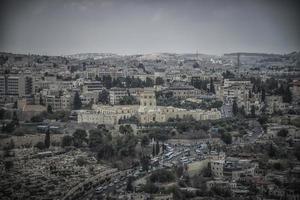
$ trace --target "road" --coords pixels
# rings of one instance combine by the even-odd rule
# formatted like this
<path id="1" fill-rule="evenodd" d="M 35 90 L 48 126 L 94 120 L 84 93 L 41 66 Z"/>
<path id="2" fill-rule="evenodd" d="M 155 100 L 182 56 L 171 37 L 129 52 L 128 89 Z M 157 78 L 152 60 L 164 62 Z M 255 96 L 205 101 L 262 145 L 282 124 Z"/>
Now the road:
<path id="1" fill-rule="evenodd" d="M 193 162 L 205 159 L 205 157 L 207 150 L 206 144 L 184 145 L 178 145 L 165 144 L 166 148 L 165 152 L 156 157 L 151 159 L 152 165 L 151 169 L 147 172 L 143 172 L 141 167 L 138 167 L 131 169 L 123 171 L 118 171 L 118 174 L 113 176 L 114 177 L 108 180 L 109 181 L 102 182 L 97 185 L 93 191 L 89 191 L 88 194 L 83 195 L 81 199 L 97 199 L 101 199 L 105 196 L 116 193 L 122 193 L 126 190 L 128 178 L 132 176 L 136 179 L 142 178 L 147 175 L 153 171 L 160 169 L 167 168 L 171 168 L 172 166 L 184 164 L 189 164 Z"/>

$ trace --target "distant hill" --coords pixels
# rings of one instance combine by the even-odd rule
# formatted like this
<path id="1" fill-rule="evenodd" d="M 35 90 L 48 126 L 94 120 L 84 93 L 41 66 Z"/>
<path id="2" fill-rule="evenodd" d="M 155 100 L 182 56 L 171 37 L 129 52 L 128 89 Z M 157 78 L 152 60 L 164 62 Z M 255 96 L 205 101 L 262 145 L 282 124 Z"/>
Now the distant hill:
<path id="1" fill-rule="evenodd" d="M 80 53 L 78 54 L 69 55 L 65 56 L 65 57 L 73 59 L 83 60 L 88 59 L 94 59 L 94 60 L 106 58 L 116 58 L 123 57 L 117 54 L 109 53 Z"/>
<path id="2" fill-rule="evenodd" d="M 276 54 L 260 53 L 254 53 L 240 52 L 236 52 L 234 53 L 227 53 L 223 55 L 226 56 L 237 56 L 238 53 L 242 56 L 255 56 L 262 57 L 277 56 L 281 56 L 280 54 Z"/>

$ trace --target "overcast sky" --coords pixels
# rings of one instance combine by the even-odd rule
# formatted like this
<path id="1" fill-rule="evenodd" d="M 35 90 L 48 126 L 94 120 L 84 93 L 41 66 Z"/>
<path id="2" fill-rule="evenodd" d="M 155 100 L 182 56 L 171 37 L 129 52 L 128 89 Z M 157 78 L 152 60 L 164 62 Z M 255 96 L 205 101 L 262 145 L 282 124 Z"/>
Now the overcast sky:
<path id="1" fill-rule="evenodd" d="M 224 53 L 241 51 L 248 52 L 287 53 L 300 50 L 300 8 L 296 1 L 286 0 L 248 0 L 125 0 L 59 0 L 0 0 L 0 51 L 19 53 L 32 53 L 54 55 L 66 55 L 76 53 L 98 52 L 96 53 L 108 52 L 122 54 L 134 54 L 163 52 L 180 53 L 195 53 L 195 52 L 220 55 Z"/>

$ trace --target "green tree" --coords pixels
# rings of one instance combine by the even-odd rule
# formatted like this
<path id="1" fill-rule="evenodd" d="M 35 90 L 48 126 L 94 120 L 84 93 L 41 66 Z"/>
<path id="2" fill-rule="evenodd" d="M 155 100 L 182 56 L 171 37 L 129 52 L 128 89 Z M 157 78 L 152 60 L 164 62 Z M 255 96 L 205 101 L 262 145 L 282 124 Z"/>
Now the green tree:
<path id="1" fill-rule="evenodd" d="M 236 100 L 233 101 L 232 110 L 233 114 L 235 117 L 238 113 L 238 108 Z"/>
<path id="2" fill-rule="evenodd" d="M 127 124 L 128 125 L 122 125 L 119 127 L 119 131 L 120 133 L 125 135 L 132 134 L 133 133 L 133 129 L 132 129 L 131 125 Z"/>
<path id="3" fill-rule="evenodd" d="M 105 88 L 110 89 L 112 86 L 112 78 L 109 74 L 108 76 L 103 76 L 103 83 L 104 87 L 107 87 Z"/>
<path id="4" fill-rule="evenodd" d="M 283 102 L 287 103 L 291 103 L 292 99 L 292 94 L 288 86 L 284 89 L 284 90 L 282 98 Z"/>
<path id="5" fill-rule="evenodd" d="M 43 119 L 42 115 L 36 115 L 32 117 L 30 121 L 33 122 L 43 122 L 44 119 Z"/>
<path id="6" fill-rule="evenodd" d="M 12 122 L 15 126 L 19 126 L 19 121 L 18 116 L 16 111 L 14 111 L 13 114 L 12 118 Z"/>
<path id="7" fill-rule="evenodd" d="M 133 176 L 129 176 L 128 179 L 126 189 L 127 192 L 133 192 L 133 183 L 134 179 Z"/>
<path id="8" fill-rule="evenodd" d="M 153 157 L 157 155 L 156 154 L 155 145 L 153 143 L 152 148 L 152 155 Z"/>
<path id="9" fill-rule="evenodd" d="M 89 147 L 95 150 L 96 148 L 104 143 L 104 133 L 103 129 L 93 129 L 95 130 L 90 130 L 89 133 Z"/>
<path id="10" fill-rule="evenodd" d="M 149 137 L 146 135 L 144 135 L 141 140 L 141 146 L 144 147 L 148 145 L 149 145 L 150 141 Z"/>
<path id="11" fill-rule="evenodd" d="M 155 84 L 158 85 L 163 85 L 164 83 L 164 81 L 162 77 L 157 77 L 155 81 Z"/>
<path id="12" fill-rule="evenodd" d="M 149 169 L 150 161 L 150 157 L 148 156 L 142 156 L 141 160 L 140 161 L 143 171 L 148 171 Z"/>
<path id="13" fill-rule="evenodd" d="M 3 120 L 5 116 L 5 111 L 2 107 L 0 110 L 0 120 Z"/>
<path id="14" fill-rule="evenodd" d="M 81 147 L 84 141 L 85 143 L 87 140 L 87 134 L 85 130 L 81 129 L 76 129 L 76 130 L 73 134 L 73 139 L 75 148 L 76 147 Z"/>
<path id="15" fill-rule="evenodd" d="M 300 145 L 298 145 L 300 144 L 296 145 L 294 152 L 294 154 L 298 160 L 299 162 L 300 160 Z"/>
<path id="16" fill-rule="evenodd" d="M 137 99 L 136 101 L 135 97 L 131 96 L 125 96 L 121 98 L 119 102 L 121 106 L 122 105 L 131 105 L 138 104 Z"/>
<path id="17" fill-rule="evenodd" d="M 108 104 L 109 102 L 109 92 L 108 91 L 104 89 L 105 90 L 102 90 L 99 94 L 99 102 L 103 104 Z"/>
<path id="18" fill-rule="evenodd" d="M 114 148 L 111 143 L 104 143 L 103 145 L 99 146 L 98 147 L 98 151 L 97 155 L 98 159 L 111 159 L 114 155 Z"/>
<path id="19" fill-rule="evenodd" d="M 145 86 L 146 87 L 153 87 L 154 83 L 152 79 L 148 77 L 146 77 Z"/>
<path id="20" fill-rule="evenodd" d="M 81 109 L 82 105 L 82 104 L 79 93 L 77 90 L 74 96 L 73 105 L 73 109 L 76 110 L 77 110 Z"/>
<path id="21" fill-rule="evenodd" d="M 232 142 L 232 137 L 230 133 L 221 133 L 221 139 L 224 143 L 229 144 L 233 143 Z"/>
<path id="22" fill-rule="evenodd" d="M 46 132 L 45 139 L 44 143 L 46 148 L 49 148 L 50 146 L 50 128 L 49 126 Z"/>
<path id="23" fill-rule="evenodd" d="M 34 146 L 40 150 L 44 150 L 46 148 L 45 143 L 41 142 L 39 142 Z"/>
<path id="24" fill-rule="evenodd" d="M 278 131 L 277 135 L 280 137 L 286 137 L 288 135 L 289 131 L 286 129 L 280 129 L 282 130 Z"/>
<path id="25" fill-rule="evenodd" d="M 76 161 L 77 161 L 77 165 L 79 166 L 83 166 L 87 164 L 88 164 L 88 162 L 86 158 L 82 156 L 78 157 Z"/>
<path id="26" fill-rule="evenodd" d="M 263 86 L 261 93 L 261 101 L 264 102 L 265 102 L 266 92 L 265 94 L 265 89 Z"/>
<path id="27" fill-rule="evenodd" d="M 66 135 L 67 136 L 63 136 L 61 144 L 62 147 L 72 146 L 73 142 L 73 140 L 72 136 Z"/>
<path id="28" fill-rule="evenodd" d="M 159 191 L 159 187 L 155 185 L 155 184 L 150 181 L 147 181 L 145 185 L 143 185 L 142 190 L 147 193 L 152 194 L 157 193 Z"/>
<path id="29" fill-rule="evenodd" d="M 273 145 L 273 144 L 272 142 L 269 146 L 268 150 L 268 154 L 270 158 L 274 158 L 277 154 L 277 150 L 276 149 Z"/>
<path id="30" fill-rule="evenodd" d="M 210 80 L 210 92 L 214 94 L 215 94 L 215 89 L 212 77 Z"/>
<path id="31" fill-rule="evenodd" d="M 193 64 L 193 68 L 200 68 L 200 66 L 198 62 L 196 62 Z"/>
<path id="32" fill-rule="evenodd" d="M 255 111 L 255 106 L 253 105 L 251 105 L 251 117 L 255 118 L 254 117 L 256 116 Z"/>
<path id="33" fill-rule="evenodd" d="M 156 154 L 157 156 L 160 152 L 160 147 L 158 139 L 156 142 Z"/>
<path id="34" fill-rule="evenodd" d="M 150 176 L 150 180 L 151 182 L 155 182 L 164 183 L 174 181 L 175 179 L 174 173 L 172 171 L 164 169 L 160 169 L 158 170 L 153 172 Z"/>
<path id="35" fill-rule="evenodd" d="M 11 160 L 6 161 L 4 162 L 4 166 L 6 171 L 10 171 L 14 166 L 14 162 Z"/>
<path id="36" fill-rule="evenodd" d="M 53 114 L 53 110 L 51 105 L 48 105 L 47 108 L 47 113 L 52 114 Z"/>

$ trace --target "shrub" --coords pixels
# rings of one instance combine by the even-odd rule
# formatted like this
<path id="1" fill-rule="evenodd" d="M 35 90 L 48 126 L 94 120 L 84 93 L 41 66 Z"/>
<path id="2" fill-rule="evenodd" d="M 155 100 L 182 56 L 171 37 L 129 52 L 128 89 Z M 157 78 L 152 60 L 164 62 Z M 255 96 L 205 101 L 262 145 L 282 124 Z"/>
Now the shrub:
<path id="1" fill-rule="evenodd" d="M 170 171 L 165 169 L 160 169 L 162 170 L 158 170 L 152 173 L 150 177 L 150 181 L 153 182 L 158 182 L 162 183 L 174 181 L 175 180 L 175 176 L 174 176 L 173 172 Z"/>
<path id="2" fill-rule="evenodd" d="M 46 147 L 44 143 L 43 142 L 39 142 L 34 146 L 37 148 L 41 150 L 44 150 Z"/>

